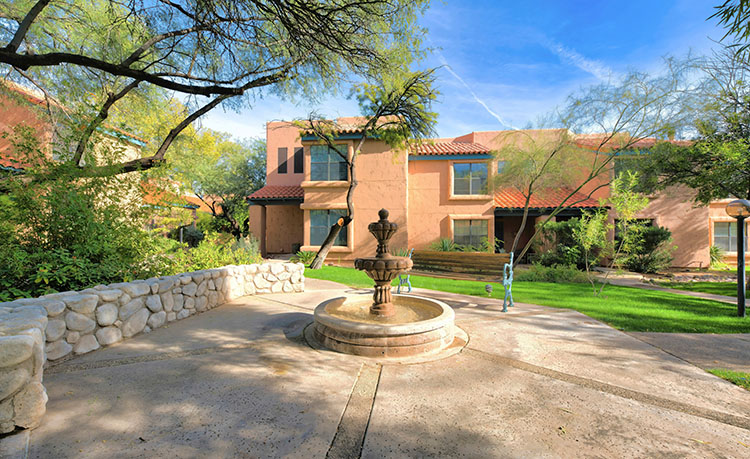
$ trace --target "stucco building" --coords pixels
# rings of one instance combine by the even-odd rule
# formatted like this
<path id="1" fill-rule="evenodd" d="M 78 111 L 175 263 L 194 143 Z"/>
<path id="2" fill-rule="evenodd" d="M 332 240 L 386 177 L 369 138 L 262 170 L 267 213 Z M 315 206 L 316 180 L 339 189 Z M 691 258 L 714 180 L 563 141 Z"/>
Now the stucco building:
<path id="1" fill-rule="evenodd" d="M 390 212 L 390 219 L 401 226 L 390 247 L 426 249 L 439 238 L 449 238 L 458 243 L 479 245 L 483 239 L 490 241 L 501 240 L 496 249 L 509 249 L 520 225 L 524 204 L 523 196 L 512 188 L 500 188 L 489 194 L 494 177 L 503 171 L 503 158 L 492 154 L 511 140 L 506 131 L 471 132 L 456 138 L 434 139 L 409 152 L 394 152 L 381 140 L 367 139 L 356 162 L 358 185 L 354 195 L 355 214 L 353 222 L 341 233 L 327 260 L 348 264 L 356 257 L 372 254 L 375 250 L 375 243 L 366 226 L 377 218 L 377 211 L 385 206 Z M 251 231 L 260 238 L 264 254 L 292 253 L 298 250 L 316 251 L 325 238 L 331 225 L 346 212 L 347 172 L 343 161 L 315 138 L 290 122 L 269 122 L 267 126 L 267 185 L 249 197 L 251 204 Z M 707 267 L 709 263 L 709 246 L 716 245 L 724 247 L 729 263 L 737 260 L 729 251 L 737 248 L 730 219 L 724 212 L 725 202 L 717 202 L 708 207 L 694 207 L 690 189 L 673 188 L 657 196 L 652 196 L 650 205 L 638 217 L 671 230 L 676 249 L 673 265 L 684 267 Z M 576 203 L 558 215 L 558 220 L 579 216 L 583 210 L 600 207 L 599 198 L 608 197 L 610 175 L 605 174 L 568 201 Z M 530 221 L 520 238 L 521 248 L 533 233 L 535 221 L 550 212 L 570 191 L 563 186 L 534 195 L 530 203 Z M 351 119 L 338 119 L 339 129 L 335 145 L 351 157 L 360 135 L 354 127 L 346 128 Z M 538 138 L 559 136 L 564 130 L 525 131 L 523 135 Z M 646 139 L 634 145 L 633 150 L 643 150 L 654 144 L 654 140 Z M 586 148 L 588 139 L 583 135 L 579 143 L 583 154 L 596 154 Z M 564 173 L 576 174 L 572 167 Z"/>

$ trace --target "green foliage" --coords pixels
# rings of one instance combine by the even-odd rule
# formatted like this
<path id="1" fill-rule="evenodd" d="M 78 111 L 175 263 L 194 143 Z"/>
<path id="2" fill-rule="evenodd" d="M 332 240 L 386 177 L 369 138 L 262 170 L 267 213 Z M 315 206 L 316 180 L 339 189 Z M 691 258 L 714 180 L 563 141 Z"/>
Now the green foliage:
<path id="1" fill-rule="evenodd" d="M 447 252 L 451 252 L 458 251 L 456 244 L 449 238 L 441 238 L 436 241 L 430 244 L 430 249 L 436 251 Z"/>
<path id="2" fill-rule="evenodd" d="M 207 233 L 204 238 L 195 248 L 189 249 L 178 244 L 170 246 L 162 243 L 155 245 L 152 255 L 145 263 L 154 275 L 171 275 L 193 271 L 220 267 L 228 265 L 234 265 L 258 263 L 262 261 L 258 249 L 258 241 L 251 237 L 235 240 L 231 235 L 224 233 Z"/>
<path id="3" fill-rule="evenodd" d="M 540 229 L 541 233 L 541 240 L 536 243 L 536 249 L 539 254 L 538 262 L 540 265 L 549 267 L 557 265 L 572 266 L 582 269 L 586 267 L 586 260 L 584 255 L 584 251 L 574 235 L 579 230 L 581 223 L 578 218 L 573 218 L 566 221 L 549 221 Z"/>
<path id="4" fill-rule="evenodd" d="M 410 250 L 407 248 L 394 248 L 396 249 L 391 249 L 390 252 L 393 256 L 402 257 L 408 257 L 409 255 Z"/>
<path id="5" fill-rule="evenodd" d="M 308 251 L 298 251 L 290 260 L 294 262 L 302 263 L 307 267 L 312 262 L 316 255 L 316 252 Z"/>
<path id="6" fill-rule="evenodd" d="M 144 271 L 140 263 L 149 251 L 147 234 L 141 229 L 144 221 L 141 209 L 122 197 L 133 192 L 128 183 L 117 183 L 102 179 L 90 179 L 85 182 L 54 182 L 43 188 L 14 183 L 11 192 L 0 201 L 0 259 L 6 260 L 0 265 L 0 290 L 5 292 L 2 297 L 38 295 L 54 291 L 86 288 L 97 284 L 126 280 L 139 276 Z"/>
<path id="7" fill-rule="evenodd" d="M 669 266 L 672 260 L 672 253 L 676 247 L 671 245 L 672 240 L 671 233 L 668 229 L 656 226 L 646 226 L 632 230 L 633 241 L 626 255 L 622 261 L 623 265 L 629 270 L 641 273 L 655 273 Z"/>
<path id="8" fill-rule="evenodd" d="M 215 221 L 208 224 L 202 223 L 204 231 L 209 230 L 230 232 L 237 238 L 246 236 L 248 231 L 247 221 L 249 212 L 246 197 L 265 184 L 266 160 L 265 140 L 255 139 L 239 142 L 231 141 L 228 135 L 205 129 L 182 144 L 184 154 L 174 159 L 172 167 L 177 177 L 190 191 L 203 199 L 210 206 Z"/>
<path id="9" fill-rule="evenodd" d="M 574 283 L 583 283 L 587 282 L 587 278 L 585 274 L 572 265 L 560 265 L 546 266 L 539 263 L 534 263 L 531 267 L 525 270 L 515 270 L 515 281 L 538 282 L 565 283 L 569 282 Z"/>
<path id="10" fill-rule="evenodd" d="M 726 269 L 727 265 L 723 262 L 724 256 L 724 251 L 718 246 L 713 245 L 709 248 L 710 264 L 711 269 Z"/>

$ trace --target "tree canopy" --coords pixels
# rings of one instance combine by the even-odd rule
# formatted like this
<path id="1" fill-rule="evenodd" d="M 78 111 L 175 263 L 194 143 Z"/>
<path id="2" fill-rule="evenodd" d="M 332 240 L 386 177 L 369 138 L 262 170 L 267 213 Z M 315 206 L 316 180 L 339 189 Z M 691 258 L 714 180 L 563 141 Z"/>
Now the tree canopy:
<path id="1" fill-rule="evenodd" d="M 145 169 L 161 163 L 176 137 L 195 120 L 222 103 L 231 107 L 247 105 L 267 92 L 316 98 L 327 91 L 341 89 L 342 82 L 400 73 L 422 54 L 420 30 L 415 19 L 427 5 L 427 0 L 375 0 L 364 2 L 357 0 L 270 0 L 262 2 L 243 0 L 190 1 L 186 0 L 95 0 L 88 2 L 37 0 L 1 1 L 0 41 L 6 43 L 0 50 L 0 64 L 10 65 L 19 78 L 27 78 L 42 86 L 73 87 L 83 108 L 77 123 L 77 144 L 71 160 L 85 175 L 111 174 L 112 168 L 104 170 L 82 160 L 93 131 L 114 112 L 113 108 L 134 94 L 152 94 L 153 87 L 182 95 L 191 110 L 158 141 L 150 146 L 147 156 L 119 164 L 114 173 Z"/>

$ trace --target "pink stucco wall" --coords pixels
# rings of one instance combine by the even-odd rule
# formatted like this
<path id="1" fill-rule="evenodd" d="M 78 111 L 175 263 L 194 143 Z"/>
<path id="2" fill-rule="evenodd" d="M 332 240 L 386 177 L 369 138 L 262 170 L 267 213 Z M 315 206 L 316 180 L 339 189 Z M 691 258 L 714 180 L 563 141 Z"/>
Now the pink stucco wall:
<path id="1" fill-rule="evenodd" d="M 410 160 L 408 169 L 409 175 L 408 197 L 409 203 L 408 219 L 409 223 L 409 247 L 424 249 L 428 248 L 431 243 L 441 238 L 453 238 L 453 219 L 488 219 L 488 236 L 491 241 L 494 236 L 494 205 L 491 197 L 476 199 L 466 199 L 459 197 L 452 197 L 451 169 L 454 162 L 468 162 L 466 161 L 438 160 Z"/>
<path id="2" fill-rule="evenodd" d="M 266 137 L 267 147 L 267 160 L 266 164 L 268 185 L 300 185 L 304 177 L 304 173 L 294 173 L 294 151 L 295 147 L 302 147 L 299 129 L 290 122 L 278 121 L 280 122 L 269 122 L 266 126 L 267 133 Z M 278 148 L 287 148 L 287 172 L 281 175 L 278 171 L 279 162 L 278 159 Z"/>
<path id="3" fill-rule="evenodd" d="M 375 254 L 376 245 L 375 239 L 368 231 L 367 226 L 378 219 L 378 211 L 382 208 L 387 208 L 390 213 L 390 220 L 399 224 L 400 228 L 391 241 L 391 248 L 407 247 L 409 229 L 407 223 L 407 164 L 405 152 L 392 152 L 385 143 L 378 141 L 367 141 L 356 159 L 356 171 L 358 184 L 354 191 L 353 199 L 355 211 L 353 223 L 348 226 L 348 247 L 333 247 L 331 252 L 337 260 L 350 261 L 357 257 Z M 343 182 L 310 182 L 310 143 L 306 144 L 305 151 L 305 181 L 301 183 L 305 191 L 305 200 L 302 206 L 304 210 L 304 250 L 317 250 L 317 246 L 310 246 L 309 224 L 309 211 L 317 209 L 346 209 L 347 184 Z M 356 141 L 343 140 L 337 143 L 346 144 L 352 156 Z"/>

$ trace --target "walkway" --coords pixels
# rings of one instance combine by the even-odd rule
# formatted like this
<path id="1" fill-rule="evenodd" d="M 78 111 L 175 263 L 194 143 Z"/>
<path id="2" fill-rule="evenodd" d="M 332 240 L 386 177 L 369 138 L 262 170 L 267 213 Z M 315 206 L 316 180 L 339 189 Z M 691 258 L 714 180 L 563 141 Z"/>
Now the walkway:
<path id="1" fill-rule="evenodd" d="M 43 425 L 28 435 L 28 457 L 389 457 L 642 456 L 747 457 L 750 452 L 750 393 L 651 345 L 574 311 L 519 304 L 507 314 L 501 314 L 499 301 L 439 293 L 456 308 L 457 323 L 471 338 L 463 352 L 445 359 L 411 365 L 375 362 L 308 348 L 302 337 L 303 328 L 312 321 L 311 311 L 322 299 L 358 292 L 333 283 L 309 279 L 305 294 L 279 294 L 245 298 L 105 349 L 50 367 L 44 377 L 50 400 Z"/>
<path id="2" fill-rule="evenodd" d="M 705 299 L 728 303 L 733 304 L 737 304 L 737 298 L 729 296 L 719 295 L 702 292 L 690 291 L 670 288 L 644 283 L 640 279 L 626 278 L 611 278 L 607 280 L 609 284 L 650 290 L 661 291 L 679 294 Z"/>

